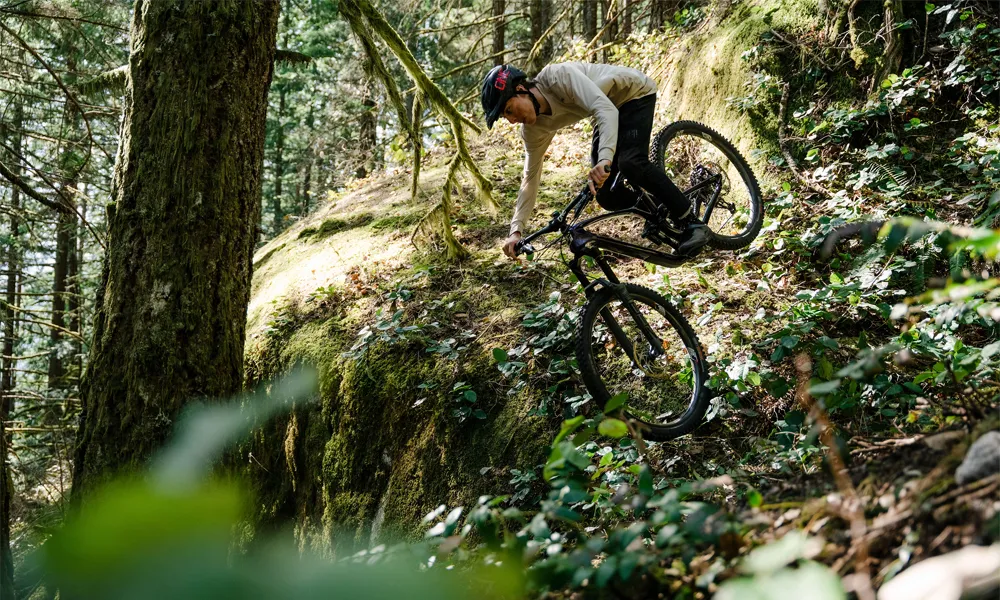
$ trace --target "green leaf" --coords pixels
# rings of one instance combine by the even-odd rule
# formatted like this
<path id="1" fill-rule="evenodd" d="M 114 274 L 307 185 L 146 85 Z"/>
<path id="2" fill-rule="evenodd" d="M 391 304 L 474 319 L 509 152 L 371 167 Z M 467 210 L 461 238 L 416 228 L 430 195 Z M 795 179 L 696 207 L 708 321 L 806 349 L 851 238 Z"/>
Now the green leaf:
<path id="1" fill-rule="evenodd" d="M 628 398 L 627 392 L 622 392 L 609 399 L 604 408 L 604 414 L 610 414 L 617 410 L 627 402 Z"/>
<path id="2" fill-rule="evenodd" d="M 762 381 L 761 377 L 758 373 L 754 372 L 749 372 L 747 375 L 746 380 L 756 386 L 760 386 Z"/>
<path id="3" fill-rule="evenodd" d="M 798 343 L 800 338 L 794 335 L 786 336 L 781 338 L 781 345 L 787 348 L 791 349 L 795 347 Z"/>
<path id="4" fill-rule="evenodd" d="M 474 391 L 470 390 L 466 390 L 463 395 L 466 400 L 471 403 L 477 401 L 477 395 Z"/>
<path id="5" fill-rule="evenodd" d="M 479 409 L 475 409 L 472 414 L 476 418 L 482 420 L 487 418 L 487 415 L 483 410 Z"/>
<path id="6" fill-rule="evenodd" d="M 841 379 L 835 379 L 833 380 L 820 383 L 810 386 L 809 393 L 813 395 L 827 395 L 837 390 L 840 387 Z"/>
<path id="7" fill-rule="evenodd" d="M 628 435 L 628 427 L 624 422 L 618 419 L 610 418 L 606 418 L 598 425 L 598 432 L 602 435 L 614 438 L 621 438 Z"/>
<path id="8" fill-rule="evenodd" d="M 781 185 L 782 189 L 784 192 L 788 192 L 791 190 L 791 186 L 789 182 L 783 182 Z"/>
<path id="9" fill-rule="evenodd" d="M 810 542 L 809 538 L 802 531 L 792 530 L 780 539 L 767 545 L 756 548 L 745 558 L 741 566 L 742 572 L 757 574 L 773 572 L 807 556 L 815 542 Z"/>
<path id="10" fill-rule="evenodd" d="M 499 348 L 494 348 L 492 351 L 493 358 L 496 362 L 501 363 L 508 362 L 508 355 L 505 349 Z"/>
<path id="11" fill-rule="evenodd" d="M 763 502 L 763 498 L 761 494 L 757 490 L 751 489 L 747 494 L 747 499 L 749 506 L 753 507 L 757 507 L 761 506 Z"/>
<path id="12" fill-rule="evenodd" d="M 564 421 L 558 434 L 553 442 L 553 448 L 568 435 L 577 429 L 584 422 L 585 418 L 582 414 L 578 416 Z"/>
<path id="13" fill-rule="evenodd" d="M 645 464 L 643 464 L 640 469 L 639 478 L 639 490 L 642 495 L 649 497 L 653 495 L 653 477 L 652 472 L 649 466 Z"/>
<path id="14" fill-rule="evenodd" d="M 588 426 L 584 428 L 572 438 L 572 442 L 575 446 L 579 446 L 585 443 L 590 440 L 594 433 L 596 429 L 592 426 Z"/>
<path id="15" fill-rule="evenodd" d="M 845 600 L 847 596 L 837 574 L 824 565 L 811 561 L 805 561 L 796 569 L 786 568 L 772 574 L 741 578 L 733 578 L 722 583 L 714 597 L 717 600 Z"/>
<path id="16" fill-rule="evenodd" d="M 614 575 L 617 569 L 617 556 L 609 556 L 598 568 L 595 578 L 595 582 L 598 588 L 604 588 Z"/>

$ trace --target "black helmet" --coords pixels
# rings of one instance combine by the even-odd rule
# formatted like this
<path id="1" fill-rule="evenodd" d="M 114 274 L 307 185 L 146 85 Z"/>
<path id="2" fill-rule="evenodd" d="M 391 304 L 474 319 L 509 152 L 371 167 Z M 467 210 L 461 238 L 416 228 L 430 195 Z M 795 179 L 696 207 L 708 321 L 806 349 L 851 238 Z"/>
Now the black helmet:
<path id="1" fill-rule="evenodd" d="M 524 72 L 510 65 L 500 65 L 493 68 L 484 79 L 481 96 L 482 105 L 486 118 L 487 126 L 491 129 L 496 120 L 501 116 L 508 100 L 516 94 L 516 86 L 528 77 Z"/>

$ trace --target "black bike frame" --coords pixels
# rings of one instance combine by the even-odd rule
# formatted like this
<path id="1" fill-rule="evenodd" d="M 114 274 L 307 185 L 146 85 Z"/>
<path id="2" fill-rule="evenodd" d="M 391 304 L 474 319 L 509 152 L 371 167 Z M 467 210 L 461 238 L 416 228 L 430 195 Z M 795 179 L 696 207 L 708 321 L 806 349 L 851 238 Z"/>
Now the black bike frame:
<path id="1" fill-rule="evenodd" d="M 518 244 L 518 252 L 533 240 L 545 234 L 558 231 L 570 237 L 569 246 L 574 258 L 567 265 L 584 288 L 585 295 L 589 300 L 594 294 L 596 285 L 610 287 L 622 303 L 648 343 L 648 350 L 655 355 L 663 353 L 662 341 L 652 329 L 631 298 L 627 290 L 617 277 L 602 251 L 641 259 L 650 263 L 670 268 L 682 265 L 688 259 L 586 231 L 586 227 L 592 223 L 626 214 L 635 214 L 655 223 L 656 209 L 651 199 L 646 193 L 641 193 L 637 202 L 633 207 L 596 216 L 573 225 L 567 224 L 567 215 L 576 208 L 574 217 L 578 217 L 593 197 L 586 187 L 562 212 L 555 213 L 547 226 L 527 237 Z M 640 364 L 633 342 L 625 333 L 609 309 L 604 307 L 601 312 L 602 318 L 614 337 L 636 366 Z M 583 258 L 590 256 L 606 277 L 591 281 L 582 267 Z M 710 178 L 687 191 L 700 189 L 714 182 Z M 721 186 L 717 185 L 709 204 L 713 205 Z"/>

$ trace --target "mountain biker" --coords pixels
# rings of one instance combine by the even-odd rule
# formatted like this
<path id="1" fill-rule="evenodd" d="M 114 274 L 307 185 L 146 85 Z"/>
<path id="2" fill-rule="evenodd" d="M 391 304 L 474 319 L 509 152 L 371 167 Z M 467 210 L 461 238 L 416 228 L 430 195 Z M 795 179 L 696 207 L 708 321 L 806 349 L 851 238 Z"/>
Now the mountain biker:
<path id="1" fill-rule="evenodd" d="M 595 119 L 588 185 L 601 206 L 609 211 L 627 208 L 635 200 L 617 195 L 601 186 L 620 171 L 631 183 L 651 193 L 666 210 L 680 234 L 678 254 L 693 255 L 709 241 L 709 229 L 692 214 L 690 202 L 664 172 L 652 164 L 648 158 L 657 88 L 654 80 L 638 70 L 612 65 L 573 62 L 548 65 L 531 81 L 522 70 L 507 64 L 494 67 L 484 79 L 481 98 L 488 129 L 501 117 L 513 124 L 520 123 L 525 150 L 525 166 L 508 237 L 503 244 L 504 254 L 516 259 L 515 244 L 521 239 L 524 226 L 534 209 L 544 156 L 556 131 L 587 117 Z"/>

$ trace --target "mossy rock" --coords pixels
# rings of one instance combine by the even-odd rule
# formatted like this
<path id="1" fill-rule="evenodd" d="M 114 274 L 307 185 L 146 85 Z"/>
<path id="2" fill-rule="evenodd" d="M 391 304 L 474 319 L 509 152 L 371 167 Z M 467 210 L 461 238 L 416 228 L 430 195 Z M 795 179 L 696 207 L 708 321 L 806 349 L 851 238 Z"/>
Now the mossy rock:
<path id="1" fill-rule="evenodd" d="M 319 399 L 263 426 L 242 451 L 253 458 L 243 466 L 257 500 L 251 520 L 261 532 L 293 521 L 300 544 L 339 555 L 356 551 L 374 542 L 421 536 L 421 518 L 440 504 L 472 506 L 480 495 L 507 493 L 507 468 L 531 469 L 544 462 L 557 422 L 547 418 L 525 419 L 539 399 L 529 394 L 509 398 L 496 383 L 500 376 L 487 348 L 470 348 L 460 364 L 429 353 L 418 342 L 374 345 L 360 361 L 342 355 L 354 340 L 339 332 L 339 317 L 305 323 L 286 339 L 276 340 L 254 362 L 257 377 L 266 378 L 300 363 L 312 364 L 320 373 Z M 456 403 L 450 388 L 460 367 L 460 378 L 478 392 L 477 406 L 487 412 L 487 419 L 459 421 L 452 413 Z M 417 388 L 424 381 L 443 382 L 433 392 Z M 483 471 L 495 471 L 492 478 L 484 477 Z"/>

